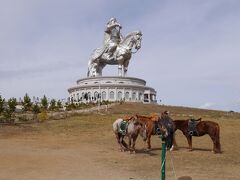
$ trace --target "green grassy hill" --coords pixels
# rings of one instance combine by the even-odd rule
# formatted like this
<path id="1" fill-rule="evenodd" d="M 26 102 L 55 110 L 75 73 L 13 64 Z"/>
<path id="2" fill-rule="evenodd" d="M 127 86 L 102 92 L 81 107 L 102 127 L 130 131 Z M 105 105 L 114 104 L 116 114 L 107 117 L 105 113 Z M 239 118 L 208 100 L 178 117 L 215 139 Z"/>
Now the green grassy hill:
<path id="1" fill-rule="evenodd" d="M 171 116 L 174 119 L 185 119 L 191 117 L 198 118 L 202 117 L 204 119 L 209 119 L 209 120 L 213 119 L 217 120 L 226 119 L 239 119 L 240 121 L 240 113 L 232 112 L 221 111 L 211 110 L 202 109 L 185 107 L 175 106 L 156 105 L 152 104 L 132 103 L 127 103 L 123 104 L 119 104 L 114 106 L 110 108 L 108 113 L 116 114 L 121 115 L 132 115 L 137 114 L 148 115 L 156 113 L 159 114 L 165 111 L 169 111 Z"/>

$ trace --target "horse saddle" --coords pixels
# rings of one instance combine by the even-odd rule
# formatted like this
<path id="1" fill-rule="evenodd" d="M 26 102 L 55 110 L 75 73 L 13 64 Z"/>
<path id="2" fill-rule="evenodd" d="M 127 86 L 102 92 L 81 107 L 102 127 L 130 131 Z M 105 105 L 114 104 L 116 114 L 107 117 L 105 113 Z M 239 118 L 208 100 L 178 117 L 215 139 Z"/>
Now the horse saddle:
<path id="1" fill-rule="evenodd" d="M 191 136 L 198 136 L 198 132 L 196 128 L 199 122 L 199 120 L 191 119 L 188 121 L 188 134 Z"/>
<path id="2" fill-rule="evenodd" d="M 121 135 L 126 135 L 127 132 L 128 122 L 124 120 L 120 123 L 120 126 L 119 133 L 123 134 Z"/>

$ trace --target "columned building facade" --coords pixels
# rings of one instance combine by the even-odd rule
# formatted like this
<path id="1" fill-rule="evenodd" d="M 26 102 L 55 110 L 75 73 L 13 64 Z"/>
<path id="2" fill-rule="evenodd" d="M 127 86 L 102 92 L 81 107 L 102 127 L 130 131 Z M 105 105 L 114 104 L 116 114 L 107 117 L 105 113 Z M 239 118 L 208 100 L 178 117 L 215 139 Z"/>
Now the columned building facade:
<path id="1" fill-rule="evenodd" d="M 110 102 L 118 101 L 135 102 L 152 103 L 156 103 L 156 92 L 153 88 L 146 86 L 146 81 L 141 79 L 132 77 L 110 76 L 101 76 L 99 77 L 90 77 L 77 80 L 77 84 L 69 89 L 68 90 L 70 96 L 70 100 L 74 102 L 90 102 L 90 101 L 94 102 L 100 99 L 102 101 L 112 101 Z"/>

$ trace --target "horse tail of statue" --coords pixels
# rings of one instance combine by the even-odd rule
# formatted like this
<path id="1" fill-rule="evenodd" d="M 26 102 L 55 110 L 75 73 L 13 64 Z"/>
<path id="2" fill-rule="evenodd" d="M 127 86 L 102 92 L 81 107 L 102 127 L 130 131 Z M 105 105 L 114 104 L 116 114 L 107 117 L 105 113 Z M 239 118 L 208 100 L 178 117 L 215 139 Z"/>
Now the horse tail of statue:
<path id="1" fill-rule="evenodd" d="M 89 77 L 90 73 L 89 68 L 87 72 L 87 77 Z"/>
<path id="2" fill-rule="evenodd" d="M 88 64 L 87 78 L 88 77 L 90 76 L 91 65 L 93 63 L 91 61 L 93 60 L 89 59 Z"/>

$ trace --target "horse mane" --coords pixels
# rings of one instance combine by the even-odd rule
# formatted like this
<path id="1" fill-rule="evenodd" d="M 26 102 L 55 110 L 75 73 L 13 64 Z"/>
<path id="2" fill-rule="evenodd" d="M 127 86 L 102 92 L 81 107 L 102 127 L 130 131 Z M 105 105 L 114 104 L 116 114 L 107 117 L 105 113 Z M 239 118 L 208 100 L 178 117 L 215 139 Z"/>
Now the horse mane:
<path id="1" fill-rule="evenodd" d="M 134 120 L 134 116 L 125 116 L 123 119 L 123 120 L 128 121 L 132 120 L 133 118 Z"/>
<path id="2" fill-rule="evenodd" d="M 143 115 L 136 115 L 137 119 L 139 116 L 139 118 L 143 118 L 145 120 L 158 121 L 159 117 L 158 115 L 145 116 Z"/>
<path id="3" fill-rule="evenodd" d="M 139 34 L 143 35 L 142 34 L 141 31 L 134 31 L 129 33 L 125 36 L 125 37 L 120 44 L 124 44 L 128 39 L 134 35 Z"/>

